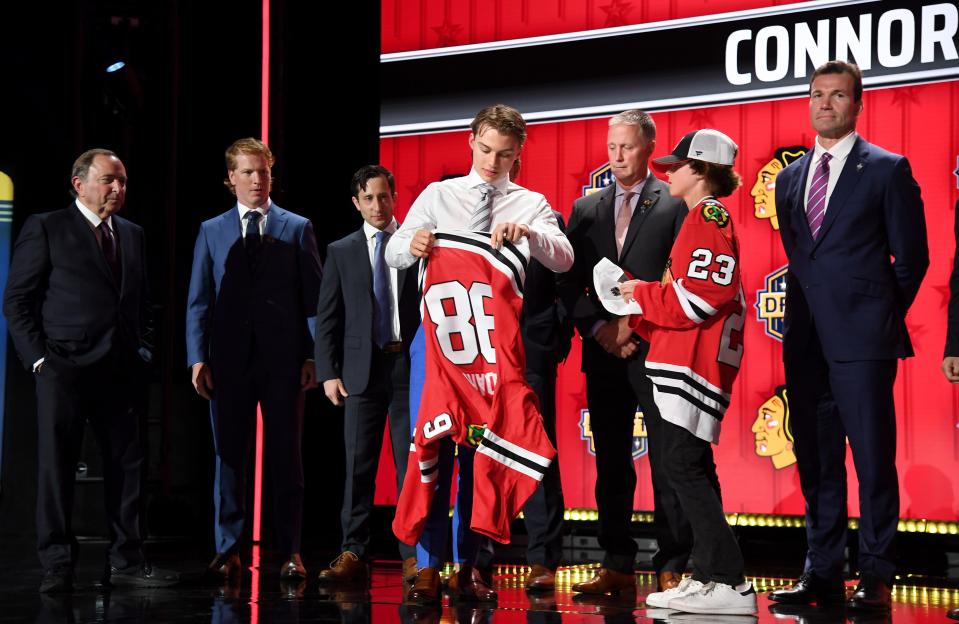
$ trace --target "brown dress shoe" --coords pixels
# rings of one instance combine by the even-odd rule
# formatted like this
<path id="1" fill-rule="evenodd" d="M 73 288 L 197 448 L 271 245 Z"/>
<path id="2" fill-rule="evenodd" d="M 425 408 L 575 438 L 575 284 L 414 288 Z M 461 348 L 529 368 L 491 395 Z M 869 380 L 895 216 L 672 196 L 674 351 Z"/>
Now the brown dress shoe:
<path id="1" fill-rule="evenodd" d="M 402 564 L 402 575 L 404 582 L 411 583 L 415 580 L 418 570 L 416 556 L 412 557 L 409 557 L 404 560 Z"/>
<path id="2" fill-rule="evenodd" d="M 482 575 L 474 566 L 462 565 L 460 569 L 451 576 L 448 586 L 450 593 L 461 600 L 468 601 L 492 602 L 497 600 L 497 593 L 487 584 Z"/>
<path id="3" fill-rule="evenodd" d="M 595 576 L 590 580 L 574 584 L 571 591 L 578 593 L 593 594 L 613 594 L 625 591 L 630 592 L 636 592 L 636 587 L 635 574 L 618 572 L 607 568 L 600 568 Z"/>
<path id="4" fill-rule="evenodd" d="M 662 571 L 657 576 L 657 591 L 662 592 L 677 587 L 682 580 L 682 575 L 678 573 L 670 571 Z"/>
<path id="5" fill-rule="evenodd" d="M 290 559 L 283 564 L 280 569 L 280 576 L 282 580 L 291 581 L 303 580 L 307 578 L 307 573 L 300 556 L 298 552 L 291 555 Z"/>
<path id="6" fill-rule="evenodd" d="M 542 565 L 534 564 L 526 578 L 525 586 L 528 592 L 549 592 L 555 590 L 555 571 Z"/>
<path id="7" fill-rule="evenodd" d="M 238 552 L 231 553 L 221 553 L 216 556 L 208 566 L 207 570 L 207 574 L 218 579 L 236 579 L 240 574 L 242 566 Z"/>
<path id="8" fill-rule="evenodd" d="M 350 551 L 344 551 L 340 556 L 331 563 L 329 569 L 324 570 L 319 573 L 318 580 L 321 583 L 355 583 L 366 582 L 369 578 L 369 570 L 367 564 L 361 560 L 356 554 Z"/>
<path id="9" fill-rule="evenodd" d="M 439 573 L 437 569 L 432 567 L 426 567 L 418 571 L 414 582 L 407 595 L 407 601 L 422 604 L 432 604 L 441 602 L 441 594 Z"/>

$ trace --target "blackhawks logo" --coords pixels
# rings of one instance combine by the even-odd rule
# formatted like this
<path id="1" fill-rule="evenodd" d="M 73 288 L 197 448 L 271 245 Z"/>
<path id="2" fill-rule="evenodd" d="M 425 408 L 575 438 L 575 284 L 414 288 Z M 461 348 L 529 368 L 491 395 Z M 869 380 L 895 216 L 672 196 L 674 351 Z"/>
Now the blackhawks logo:
<path id="1" fill-rule="evenodd" d="M 704 203 L 702 211 L 703 218 L 707 221 L 715 222 L 719 228 L 725 228 L 729 221 L 729 216 L 725 209 L 720 204 L 710 201 Z"/>
<path id="2" fill-rule="evenodd" d="M 754 214 L 756 218 L 769 220 L 770 224 L 774 230 L 779 230 L 779 225 L 775 197 L 776 179 L 780 171 L 793 162 L 801 157 L 807 152 L 807 148 L 802 146 L 791 146 L 787 147 L 781 147 L 776 150 L 772 159 L 762 166 L 756 175 L 756 181 L 750 191 L 754 204 Z"/>

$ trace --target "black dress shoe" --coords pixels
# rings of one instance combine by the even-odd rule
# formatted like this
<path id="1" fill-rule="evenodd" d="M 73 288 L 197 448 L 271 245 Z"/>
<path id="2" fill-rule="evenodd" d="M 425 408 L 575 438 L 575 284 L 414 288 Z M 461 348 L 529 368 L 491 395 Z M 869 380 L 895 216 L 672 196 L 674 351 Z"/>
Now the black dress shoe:
<path id="1" fill-rule="evenodd" d="M 111 585 L 115 587 L 134 587 L 143 588 L 171 586 L 179 582 L 179 574 L 173 571 L 155 567 L 148 563 L 144 563 L 121 569 L 109 565 L 105 575 L 104 585 Z"/>
<path id="2" fill-rule="evenodd" d="M 947 617 L 951 619 L 958 620 L 959 620 L 959 607 L 955 608 L 951 608 L 947 613 Z"/>
<path id="3" fill-rule="evenodd" d="M 73 591 L 75 579 L 74 572 L 72 568 L 68 566 L 60 566 L 53 569 L 45 571 L 39 587 L 39 593 L 63 593 Z"/>
<path id="4" fill-rule="evenodd" d="M 802 574 L 792 587 L 773 591 L 769 595 L 770 600 L 785 604 L 810 604 L 814 602 L 819 605 L 840 604 L 845 600 L 845 587 L 842 581 L 825 581 L 810 571 Z"/>
<path id="5" fill-rule="evenodd" d="M 872 576 L 863 576 L 855 591 L 850 597 L 846 604 L 848 609 L 868 611 L 889 611 L 891 607 L 891 587 L 880 579 Z"/>

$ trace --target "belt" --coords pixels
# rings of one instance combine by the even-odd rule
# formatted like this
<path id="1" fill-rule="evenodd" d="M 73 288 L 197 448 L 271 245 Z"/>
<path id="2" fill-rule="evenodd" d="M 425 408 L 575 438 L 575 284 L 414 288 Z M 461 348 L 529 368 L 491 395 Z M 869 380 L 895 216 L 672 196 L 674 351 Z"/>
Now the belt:
<path id="1" fill-rule="evenodd" d="M 383 345 L 381 351 L 386 354 L 390 354 L 401 353 L 403 346 L 401 341 L 393 341 Z"/>

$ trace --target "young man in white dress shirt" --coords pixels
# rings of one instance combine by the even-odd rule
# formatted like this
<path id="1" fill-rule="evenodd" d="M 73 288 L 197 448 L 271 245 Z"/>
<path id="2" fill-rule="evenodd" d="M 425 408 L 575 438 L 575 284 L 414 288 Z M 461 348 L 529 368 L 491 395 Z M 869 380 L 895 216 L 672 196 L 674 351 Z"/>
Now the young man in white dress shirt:
<path id="1" fill-rule="evenodd" d="M 419 258 L 428 258 L 434 243 L 434 230 L 457 230 L 490 231 L 492 245 L 499 246 L 506 239 L 515 242 L 527 237 L 532 257 L 554 272 L 564 272 L 573 265 L 573 249 L 560 227 L 544 195 L 524 188 L 510 181 L 509 173 L 526 139 L 526 123 L 517 110 L 505 105 L 494 105 L 480 110 L 471 124 L 469 143 L 472 154 L 472 168 L 467 176 L 440 181 L 429 185 L 415 201 L 402 225 L 391 238 L 386 250 L 387 263 L 398 269 L 409 267 Z M 417 549 L 418 575 L 407 597 L 413 602 L 434 603 L 440 600 L 439 568 L 444 564 L 449 525 L 448 514 L 449 489 L 452 470 L 453 444 L 446 443 L 441 454 L 437 493 Z M 458 538 L 459 571 L 450 579 L 450 591 L 461 598 L 493 601 L 496 595 L 474 568 L 480 542 L 479 535 L 463 527 Z M 411 396 L 419 395 L 417 384 L 423 367 L 422 352 L 415 344 L 423 338 L 420 331 L 411 350 Z M 461 447 L 458 456 L 462 474 L 472 472 L 464 463 L 472 461 L 472 449 Z M 461 476 L 459 487 L 470 493 L 473 484 Z M 411 409 L 411 423 L 415 424 L 417 414 Z"/>

